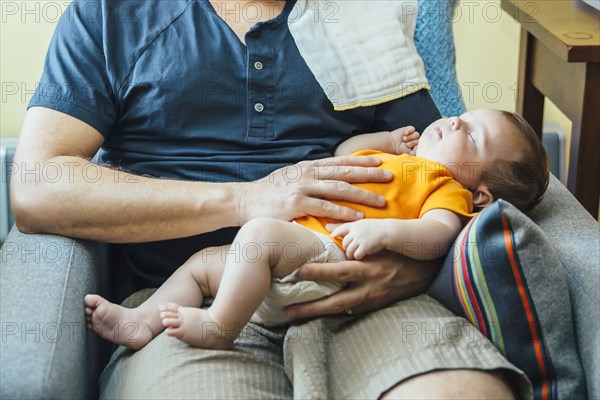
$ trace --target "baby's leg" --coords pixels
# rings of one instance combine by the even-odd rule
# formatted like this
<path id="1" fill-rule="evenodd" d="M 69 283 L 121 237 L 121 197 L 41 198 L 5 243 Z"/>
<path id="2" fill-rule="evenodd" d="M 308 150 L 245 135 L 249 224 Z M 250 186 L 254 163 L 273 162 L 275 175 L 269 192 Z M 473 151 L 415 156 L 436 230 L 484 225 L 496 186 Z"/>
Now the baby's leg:
<path id="1" fill-rule="evenodd" d="M 229 348 L 233 343 L 269 290 L 272 277 L 284 277 L 325 250 L 324 245 L 316 235 L 302 226 L 283 221 L 267 218 L 259 218 L 250 221 L 241 228 L 228 251 L 225 270 L 218 284 L 218 293 L 212 306 L 207 310 L 202 310 L 184 307 L 176 307 L 178 327 L 169 333 L 190 345 L 207 348 Z"/>
<path id="2" fill-rule="evenodd" d="M 140 349 L 165 328 L 161 317 L 169 318 L 172 314 L 167 306 L 161 314 L 158 307 L 170 301 L 187 306 L 198 307 L 202 304 L 203 294 L 212 296 L 216 293 L 209 284 L 210 280 L 220 279 L 224 266 L 225 256 L 228 246 L 206 248 L 191 257 L 147 300 L 137 308 L 130 309 L 110 302 L 100 296 L 92 294 L 85 296 L 84 302 L 88 326 L 102 337 L 117 344 L 124 345 L 133 349 Z"/>

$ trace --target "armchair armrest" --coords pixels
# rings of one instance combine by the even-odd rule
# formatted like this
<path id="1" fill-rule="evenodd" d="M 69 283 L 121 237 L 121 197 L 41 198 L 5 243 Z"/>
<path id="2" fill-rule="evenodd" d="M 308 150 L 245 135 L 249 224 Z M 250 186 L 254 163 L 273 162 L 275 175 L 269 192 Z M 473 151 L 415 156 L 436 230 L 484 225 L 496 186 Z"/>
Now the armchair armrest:
<path id="1" fill-rule="evenodd" d="M 98 291 L 99 281 L 99 266 L 104 258 L 103 245 L 94 242 L 72 239 L 55 235 L 23 234 L 13 227 L 1 249 L 0 288 L 0 320 L 1 324 L 0 353 L 0 398 L 88 398 L 96 395 L 99 372 L 100 340 L 86 328 L 83 303 L 84 294 Z"/>
<path id="2" fill-rule="evenodd" d="M 584 208 L 568 190 L 552 175 L 548 190 L 541 203 L 531 211 L 529 216 L 540 226 L 558 254 L 565 268 L 573 309 L 577 344 L 587 383 L 588 398 L 600 398 L 600 338 L 598 334 L 600 323 L 598 312 L 600 305 L 600 248 L 599 244 L 600 232 L 600 225 Z"/>

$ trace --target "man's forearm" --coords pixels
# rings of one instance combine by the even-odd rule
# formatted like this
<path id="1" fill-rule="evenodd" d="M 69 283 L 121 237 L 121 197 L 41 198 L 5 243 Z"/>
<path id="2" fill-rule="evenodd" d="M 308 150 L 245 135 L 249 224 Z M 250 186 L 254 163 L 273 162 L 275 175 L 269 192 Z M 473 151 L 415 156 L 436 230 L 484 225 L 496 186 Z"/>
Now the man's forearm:
<path id="1" fill-rule="evenodd" d="M 327 263 L 312 263 L 302 266 L 299 271 L 299 278 L 308 280 L 325 281 L 337 281 L 347 285 L 346 289 L 327 297 L 312 302 L 295 304 L 287 307 L 286 312 L 290 317 L 299 318 L 308 318 L 320 315 L 337 314 L 351 308 L 355 313 L 360 313 L 379 309 L 398 301 L 424 293 L 429 287 L 439 271 L 442 259 L 424 261 L 412 259 L 398 253 L 384 250 L 361 261 L 352 260 Z"/>
<path id="2" fill-rule="evenodd" d="M 240 184 L 194 182 L 159 179 L 143 177 L 97 165 L 79 157 L 59 156 L 50 159 L 39 168 L 40 174 L 28 172 L 35 169 L 24 166 L 13 174 L 10 186 L 14 188 L 11 194 L 15 218 L 19 229 L 31 233 L 48 233 L 111 242 L 143 242 L 179 238 L 240 224 L 239 203 Z"/>
<path id="3" fill-rule="evenodd" d="M 396 287 L 398 300 L 412 297 L 424 293 L 429 287 L 439 272 L 443 261 L 441 258 L 430 260 L 417 260 L 400 255 L 402 264 L 400 277 L 396 283 Z"/>

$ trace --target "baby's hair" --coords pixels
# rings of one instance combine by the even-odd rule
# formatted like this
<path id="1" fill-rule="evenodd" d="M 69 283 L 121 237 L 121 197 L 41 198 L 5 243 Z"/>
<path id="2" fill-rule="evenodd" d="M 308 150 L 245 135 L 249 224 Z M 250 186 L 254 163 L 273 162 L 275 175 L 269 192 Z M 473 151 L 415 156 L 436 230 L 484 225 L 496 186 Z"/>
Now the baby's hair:
<path id="1" fill-rule="evenodd" d="M 501 198 L 509 202 L 522 211 L 528 211 L 540 202 L 547 188 L 549 180 L 549 166 L 548 159 L 541 140 L 531 126 L 521 115 L 501 110 L 502 115 L 520 132 L 523 146 L 523 151 L 520 161 L 497 160 L 493 164 L 493 168 L 486 168 L 481 177 L 487 186 L 494 199 Z"/>

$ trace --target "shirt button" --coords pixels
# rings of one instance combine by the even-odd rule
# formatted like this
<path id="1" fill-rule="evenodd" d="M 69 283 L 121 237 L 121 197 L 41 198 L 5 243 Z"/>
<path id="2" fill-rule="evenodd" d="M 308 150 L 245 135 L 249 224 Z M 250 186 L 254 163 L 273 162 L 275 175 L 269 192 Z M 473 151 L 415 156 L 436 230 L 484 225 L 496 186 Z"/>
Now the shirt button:
<path id="1" fill-rule="evenodd" d="M 257 70 L 262 70 L 264 66 L 263 65 L 260 61 L 256 61 L 255 63 L 254 61 L 254 68 Z"/>
<path id="2" fill-rule="evenodd" d="M 264 110 L 264 105 L 261 103 L 256 103 L 254 106 L 255 111 L 260 113 L 261 112 Z"/>

